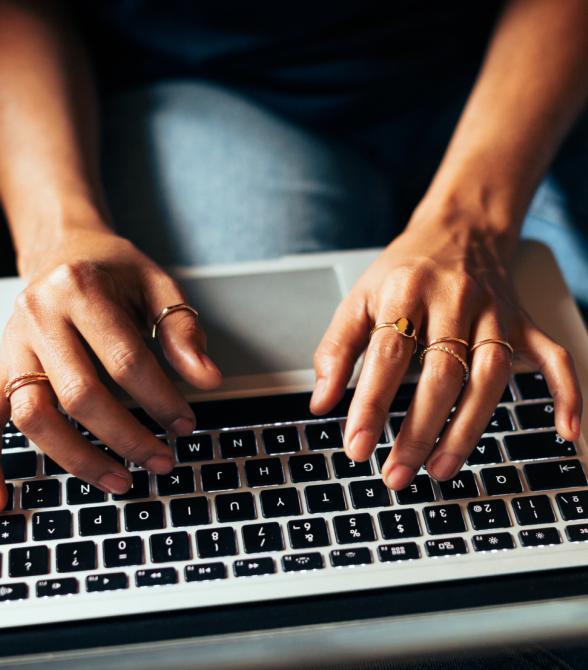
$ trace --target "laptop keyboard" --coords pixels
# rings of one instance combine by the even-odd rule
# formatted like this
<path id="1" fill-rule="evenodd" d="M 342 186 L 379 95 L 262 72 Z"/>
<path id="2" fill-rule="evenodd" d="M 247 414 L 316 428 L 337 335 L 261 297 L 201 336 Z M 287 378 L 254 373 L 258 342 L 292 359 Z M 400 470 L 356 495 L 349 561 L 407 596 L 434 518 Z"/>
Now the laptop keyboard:
<path id="1" fill-rule="evenodd" d="M 436 483 L 422 469 L 407 489 L 390 493 L 379 476 L 414 392 L 415 383 L 403 383 L 392 406 L 389 421 L 369 462 L 350 462 L 341 449 L 343 425 L 352 392 L 323 420 L 309 415 L 307 393 L 203 402 L 193 405 L 200 425 L 194 435 L 167 441 L 176 452 L 177 466 L 168 475 L 154 475 L 131 465 L 134 485 L 126 495 L 108 495 L 68 474 L 29 443 L 10 422 L 4 429 L 2 462 L 9 491 L 9 504 L 0 515 L 0 611 L 33 604 L 37 621 L 57 620 L 50 604 L 60 601 L 59 617 L 66 618 L 62 604 L 85 604 L 72 610 L 76 619 L 98 615 L 90 604 L 103 593 L 128 593 L 128 613 L 144 611 L 146 593 L 183 593 L 188 599 L 162 602 L 166 609 L 218 602 L 198 599 L 199 590 L 212 583 L 227 585 L 222 602 L 232 602 L 231 584 L 245 582 L 250 586 L 240 600 L 285 596 L 278 585 L 287 577 L 296 594 L 320 593 L 330 574 L 353 574 L 353 581 L 328 586 L 328 591 L 387 585 L 399 566 L 451 565 L 454 559 L 474 561 L 479 557 L 523 554 L 518 569 L 532 569 L 529 556 L 588 539 L 588 491 L 582 453 L 555 433 L 553 404 L 541 373 L 522 373 L 514 375 L 484 434 L 460 473 L 450 481 Z M 133 410 L 139 419 L 164 440 L 161 428 L 140 410 Z M 431 578 L 431 570 L 411 576 L 412 583 Z M 2 626 L 13 625 L 19 620 L 4 616 Z M 78 429 L 107 452 L 82 426 Z M 305 589 L 305 580 L 312 578 L 312 589 Z M 121 613 L 114 603 L 111 614 Z"/>

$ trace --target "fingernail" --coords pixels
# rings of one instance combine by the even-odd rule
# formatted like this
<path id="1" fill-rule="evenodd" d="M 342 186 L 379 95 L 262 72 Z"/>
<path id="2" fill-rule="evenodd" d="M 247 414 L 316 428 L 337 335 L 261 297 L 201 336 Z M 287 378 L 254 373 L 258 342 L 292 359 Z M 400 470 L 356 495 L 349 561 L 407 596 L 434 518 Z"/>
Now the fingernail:
<path id="1" fill-rule="evenodd" d="M 162 455 L 151 456 L 144 464 L 144 467 L 153 472 L 157 474 L 167 474 L 174 467 L 174 463 L 171 457 L 172 456 Z"/>
<path id="2" fill-rule="evenodd" d="M 394 463 L 391 467 L 386 480 L 386 483 L 389 488 L 396 490 L 400 490 L 406 488 L 412 480 L 415 474 L 415 469 L 409 466 L 398 463 Z"/>
<path id="3" fill-rule="evenodd" d="M 183 417 L 178 417 L 169 427 L 170 432 L 176 435 L 190 435 L 193 431 L 195 427 L 195 421 L 193 418 Z"/>
<path id="4" fill-rule="evenodd" d="M 455 474 L 461 465 L 461 459 L 457 456 L 453 454 L 440 454 L 429 466 L 427 471 L 437 479 L 449 479 Z"/>
<path id="5" fill-rule="evenodd" d="M 357 458 L 363 458 L 371 452 L 375 445 L 376 437 L 373 432 L 363 429 L 356 433 L 346 450 L 348 456 L 353 460 Z"/>
<path id="6" fill-rule="evenodd" d="M 117 473 L 109 473 L 102 476 L 97 483 L 98 487 L 110 493 L 117 494 L 123 494 L 128 491 L 132 483 L 130 478 Z"/>
<path id="7" fill-rule="evenodd" d="M 207 354 L 203 353 L 202 352 L 199 356 L 201 363 L 207 368 L 211 370 L 216 371 L 220 374 L 220 371 L 218 367 Z"/>
<path id="8" fill-rule="evenodd" d="M 311 400 L 310 402 L 311 406 L 320 403 L 323 398 L 326 387 L 326 380 L 323 378 L 319 378 L 316 382 L 315 387 L 312 394 Z"/>

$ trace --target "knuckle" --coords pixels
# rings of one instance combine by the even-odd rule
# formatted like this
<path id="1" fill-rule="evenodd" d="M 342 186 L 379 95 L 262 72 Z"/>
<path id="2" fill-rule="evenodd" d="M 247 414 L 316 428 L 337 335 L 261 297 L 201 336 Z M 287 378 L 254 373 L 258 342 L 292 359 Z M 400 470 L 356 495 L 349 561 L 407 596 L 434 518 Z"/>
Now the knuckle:
<path id="1" fill-rule="evenodd" d="M 495 375 L 496 371 L 507 372 L 512 368 L 512 356 L 510 352 L 507 348 L 501 345 L 490 345 L 485 347 L 485 351 L 479 352 L 479 358 L 476 359 L 477 365 L 483 374 L 488 376 Z"/>
<path id="2" fill-rule="evenodd" d="M 361 411 L 365 418 L 365 423 L 374 423 L 379 421 L 383 422 L 389 411 L 390 403 L 385 403 L 383 399 L 379 396 L 369 396 L 361 400 Z"/>
<path id="3" fill-rule="evenodd" d="M 44 422 L 41 403 L 26 393 L 21 393 L 12 397 L 11 402 L 11 409 L 12 419 L 17 428 L 27 435 L 33 436 L 40 433 Z"/>
<path id="4" fill-rule="evenodd" d="M 51 286 L 60 290 L 81 292 L 86 293 L 97 284 L 98 279 L 102 272 L 94 261 L 83 260 L 70 261 L 72 262 L 63 263 L 55 268 L 48 277 L 48 281 Z"/>
<path id="5" fill-rule="evenodd" d="M 442 385 L 450 381 L 462 383 L 464 376 L 464 369 L 462 365 L 450 355 L 443 352 L 438 352 L 432 351 L 427 353 L 426 365 L 424 366 L 423 373 L 428 383 L 435 385 Z"/>
<path id="6" fill-rule="evenodd" d="M 405 454 L 411 454 L 414 458 L 415 461 L 424 462 L 431 451 L 433 446 L 429 441 L 412 438 L 402 440 L 402 449 Z"/>
<path id="7" fill-rule="evenodd" d="M 111 368 L 110 373 L 115 381 L 125 381 L 136 375 L 141 365 L 141 354 L 136 350 L 126 346 L 122 346 L 114 349 L 111 353 Z"/>
<path id="8" fill-rule="evenodd" d="M 557 344 L 554 344 L 553 352 L 555 356 L 560 362 L 562 364 L 567 366 L 572 363 L 572 359 L 571 355 L 567 349 L 561 345 Z"/>
<path id="9" fill-rule="evenodd" d="M 95 400 L 96 393 L 96 385 L 89 379 L 82 377 L 73 377 L 65 380 L 57 391 L 58 396 L 61 404 L 66 413 L 75 417 L 83 415 L 87 407 Z"/>
<path id="10" fill-rule="evenodd" d="M 412 342 L 403 342 L 404 339 L 396 334 L 391 338 L 385 336 L 384 329 L 379 333 L 375 333 L 369 348 L 370 353 L 377 358 L 393 364 L 404 364 L 407 360 L 408 354 L 411 350 L 406 348 L 412 346 Z"/>
<path id="11" fill-rule="evenodd" d="M 39 309 L 41 302 L 39 296 L 33 287 L 28 287 L 18 294 L 15 300 L 15 310 L 26 315 L 36 313 Z"/>

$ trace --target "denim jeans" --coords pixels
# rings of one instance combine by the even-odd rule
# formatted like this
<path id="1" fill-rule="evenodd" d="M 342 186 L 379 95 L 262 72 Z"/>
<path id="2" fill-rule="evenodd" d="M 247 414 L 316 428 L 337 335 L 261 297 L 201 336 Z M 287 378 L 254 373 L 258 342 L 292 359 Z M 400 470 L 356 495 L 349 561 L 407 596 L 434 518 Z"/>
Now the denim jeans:
<path id="1" fill-rule="evenodd" d="M 443 104 L 436 103 L 382 123 L 334 137 L 301 127 L 240 95 L 207 82 L 166 82 L 123 94 L 106 103 L 104 138 L 104 177 L 112 213 L 118 229 L 156 260 L 165 265 L 197 265 L 274 257 L 287 254 L 385 245 L 402 229 L 437 167 L 464 102 L 465 94 Z M 580 123 L 562 150 L 532 202 L 524 226 L 524 235 L 549 243 L 578 302 L 588 307 L 588 123 Z M 581 649 L 553 653 L 537 646 L 526 650 L 505 650 L 498 656 L 446 660 L 424 659 L 416 664 L 371 666 L 384 669 L 462 670 L 557 669 L 588 667 L 588 653 Z"/>

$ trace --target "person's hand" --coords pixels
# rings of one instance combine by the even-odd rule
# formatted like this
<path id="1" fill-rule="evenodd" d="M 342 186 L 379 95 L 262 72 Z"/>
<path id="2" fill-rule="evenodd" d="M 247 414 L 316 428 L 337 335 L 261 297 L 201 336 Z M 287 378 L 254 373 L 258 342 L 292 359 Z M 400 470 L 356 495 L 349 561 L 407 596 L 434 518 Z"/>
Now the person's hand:
<path id="1" fill-rule="evenodd" d="M 556 428 L 562 437 L 569 440 L 578 439 L 580 428 L 581 396 L 572 360 L 568 352 L 537 328 L 517 303 L 507 268 L 514 243 L 476 230 L 465 219 L 448 225 L 415 221 L 383 251 L 341 303 L 315 354 L 316 383 L 310 407 L 315 414 L 326 413 L 340 399 L 359 355 L 366 349 L 363 365 L 349 411 L 344 438 L 345 452 L 351 460 L 364 461 L 370 456 L 389 416 L 390 406 L 411 360 L 415 343 L 388 327 L 376 330 L 368 344 L 369 333 L 374 324 L 394 321 L 404 315 L 413 321 L 422 344 L 445 336 L 467 339 L 471 345 L 487 338 L 508 340 L 516 352 L 543 372 L 555 401 Z M 490 344 L 477 348 L 470 357 L 471 377 L 461 392 L 465 372 L 460 362 L 444 351 L 428 351 L 413 400 L 381 473 L 391 489 L 404 489 L 424 463 L 432 476 L 443 481 L 455 475 L 476 445 L 504 391 L 511 369 L 511 354 L 504 345 Z M 443 344 L 467 361 L 468 349 L 457 342 Z M 459 396 L 458 406 L 448 426 L 446 421 Z"/>
<path id="2" fill-rule="evenodd" d="M 126 468 L 87 441 L 56 407 L 56 400 L 64 411 L 111 449 L 131 462 L 157 473 L 166 473 L 173 468 L 172 452 L 127 410 L 99 379 L 87 350 L 93 351 L 111 377 L 162 427 L 176 435 L 190 434 L 196 424 L 193 412 L 146 345 L 142 336 L 158 313 L 166 306 L 185 302 L 185 298 L 175 281 L 130 243 L 110 232 L 79 230 L 28 262 L 27 275 L 30 283 L 17 299 L 14 312 L 4 332 L 0 356 L 0 389 L 10 379 L 27 372 L 46 371 L 50 382 L 30 384 L 15 391 L 8 402 L 2 393 L 0 400 L 0 428 L 11 416 L 15 425 L 51 458 L 69 472 L 107 492 L 123 493 L 131 486 L 131 477 Z M 199 388 L 211 388 L 220 384 L 220 372 L 205 352 L 206 339 L 194 316 L 186 311 L 178 311 L 165 318 L 158 328 L 158 339 L 168 361 L 187 382 Z M 0 484 L 0 509 L 6 500 L 5 487 Z"/>

